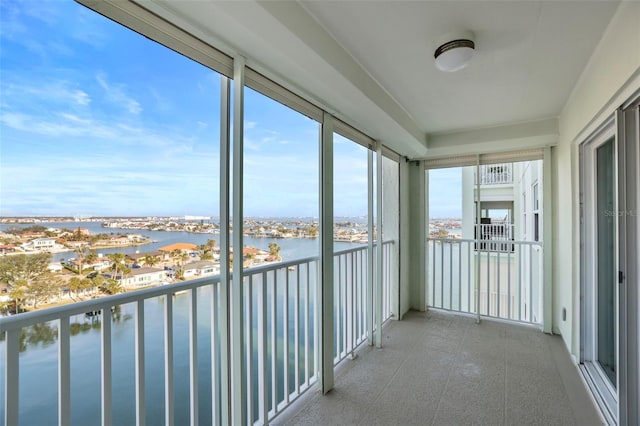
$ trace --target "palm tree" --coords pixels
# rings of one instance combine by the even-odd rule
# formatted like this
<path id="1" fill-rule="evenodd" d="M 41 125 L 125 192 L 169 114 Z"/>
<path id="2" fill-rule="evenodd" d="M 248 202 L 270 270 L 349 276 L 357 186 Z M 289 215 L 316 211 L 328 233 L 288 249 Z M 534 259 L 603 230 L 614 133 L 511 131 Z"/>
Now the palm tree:
<path id="1" fill-rule="evenodd" d="M 120 293 L 124 291 L 124 290 L 119 280 L 113 279 L 108 279 L 105 284 L 104 286 L 104 290 L 108 293 L 113 295 L 114 294 Z"/>
<path id="2" fill-rule="evenodd" d="M 104 286 L 105 280 L 104 276 L 100 275 L 96 275 L 95 277 L 91 279 L 92 283 L 92 284 L 91 288 L 95 289 L 96 288 L 100 288 Z"/>
<path id="3" fill-rule="evenodd" d="M 149 266 L 152 267 L 159 262 L 156 256 L 150 255 L 146 255 L 143 259 L 144 263 Z"/>
<path id="4" fill-rule="evenodd" d="M 82 281 L 79 277 L 75 276 L 74 276 L 69 280 L 68 285 L 69 291 L 76 294 L 76 298 L 79 294 L 79 290 L 80 290 L 82 286 L 81 281 Z"/>
<path id="5" fill-rule="evenodd" d="M 84 260 L 87 253 L 88 248 L 85 246 L 77 246 L 74 251 L 75 251 L 77 255 L 78 265 L 78 274 L 82 274 Z"/>
<path id="6" fill-rule="evenodd" d="M 114 272 L 113 277 L 117 279 L 118 275 L 118 271 L 122 271 L 122 268 L 127 266 L 124 265 L 125 258 L 125 255 L 122 253 L 114 253 L 108 255 L 108 258 L 113 261 L 113 264 L 111 268 Z"/>
<path id="7" fill-rule="evenodd" d="M 269 244 L 269 248 L 270 254 L 271 256 L 278 260 L 281 260 L 279 253 L 281 249 L 281 248 L 277 243 L 273 242 Z"/>
<path id="8" fill-rule="evenodd" d="M 98 256 L 95 251 L 96 250 L 90 250 L 88 254 L 86 255 L 85 259 L 87 263 L 91 265 L 92 264 L 96 262 L 98 258 Z"/>

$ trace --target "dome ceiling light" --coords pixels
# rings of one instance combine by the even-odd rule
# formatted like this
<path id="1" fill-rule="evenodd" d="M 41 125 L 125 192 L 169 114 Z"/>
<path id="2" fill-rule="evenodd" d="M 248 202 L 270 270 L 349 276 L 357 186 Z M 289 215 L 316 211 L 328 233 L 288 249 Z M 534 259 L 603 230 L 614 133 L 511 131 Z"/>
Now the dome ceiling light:
<path id="1" fill-rule="evenodd" d="M 445 42 L 440 44 L 435 51 L 434 55 L 436 68 L 444 72 L 452 72 L 457 71 L 466 67 L 472 58 L 475 47 L 473 34 L 469 32 L 452 34 L 444 38 Z"/>

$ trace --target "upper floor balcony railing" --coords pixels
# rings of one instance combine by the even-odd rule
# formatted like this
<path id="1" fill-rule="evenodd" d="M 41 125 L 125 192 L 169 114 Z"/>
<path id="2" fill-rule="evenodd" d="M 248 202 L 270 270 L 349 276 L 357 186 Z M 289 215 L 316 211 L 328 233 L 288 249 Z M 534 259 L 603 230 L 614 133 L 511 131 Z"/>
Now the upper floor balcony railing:
<path id="1" fill-rule="evenodd" d="M 541 302 L 543 271 L 543 258 L 542 243 L 526 241 L 492 242 L 485 240 L 428 238 L 427 243 L 428 253 L 427 288 L 428 306 L 447 310 L 534 324 L 541 324 Z"/>
<path id="2" fill-rule="evenodd" d="M 488 185 L 513 184 L 513 163 L 504 163 L 500 164 L 480 165 L 479 174 L 480 179 L 479 183 L 483 185 Z M 476 174 L 476 185 L 478 182 L 478 177 Z"/>
<path id="3" fill-rule="evenodd" d="M 224 343 L 220 326 L 221 313 L 226 311 L 226 302 L 221 296 L 222 284 L 217 277 L 204 278 L 3 318 L 0 327 L 1 396 L 0 415 L 7 425 L 51 423 L 56 416 L 59 424 L 196 424 L 216 424 L 220 422 L 222 397 L 228 391 L 222 385 L 226 370 L 223 365 Z M 318 273 L 319 257 L 309 258 L 255 267 L 244 271 L 244 358 L 246 362 L 245 387 L 249 423 L 266 424 L 317 382 L 319 368 L 319 326 L 320 321 Z M 376 315 L 371 302 L 369 273 L 376 270 L 376 256 L 368 256 L 368 245 L 334 253 L 334 363 L 340 362 L 366 340 L 373 327 L 367 318 Z M 394 259 L 393 241 L 383 243 L 382 320 L 390 318 L 390 292 Z"/>

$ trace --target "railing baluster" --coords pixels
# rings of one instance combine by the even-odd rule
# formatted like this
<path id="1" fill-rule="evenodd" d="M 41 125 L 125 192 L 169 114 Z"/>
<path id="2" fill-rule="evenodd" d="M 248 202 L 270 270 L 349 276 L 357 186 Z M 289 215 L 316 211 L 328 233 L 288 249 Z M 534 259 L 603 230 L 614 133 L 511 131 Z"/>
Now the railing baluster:
<path id="1" fill-rule="evenodd" d="M 519 246 L 518 251 L 518 320 L 522 320 L 522 306 L 523 302 L 522 295 L 522 278 L 523 274 L 522 267 L 522 246 Z"/>
<path id="2" fill-rule="evenodd" d="M 449 309 L 453 311 L 453 255 L 453 242 L 449 242 L 449 297 Z"/>
<path id="3" fill-rule="evenodd" d="M 348 337 L 347 333 L 349 313 L 349 306 L 347 297 L 348 283 L 348 264 L 347 260 L 348 254 L 345 254 L 343 258 L 344 280 L 342 284 L 340 301 L 341 303 L 341 307 L 340 311 L 342 312 L 341 325 L 342 333 L 343 349 L 340 353 L 340 358 L 345 357 L 348 352 Z"/>
<path id="4" fill-rule="evenodd" d="M 533 269 L 532 265 L 533 257 L 533 246 L 528 244 L 529 256 L 529 260 L 528 264 L 529 272 L 529 307 L 528 312 L 529 314 L 528 321 L 533 322 L 533 312 L 532 297 L 533 275 Z"/>
<path id="5" fill-rule="evenodd" d="M 165 381 L 165 426 L 173 426 L 174 422 L 174 374 L 173 370 L 174 366 L 173 355 L 173 294 L 167 294 L 165 297 L 164 324 L 164 337 L 165 363 L 164 367 Z"/>
<path id="6" fill-rule="evenodd" d="M 468 272 L 467 293 L 467 311 L 471 313 L 472 312 L 473 312 L 471 300 L 471 271 L 472 267 L 471 262 L 471 244 L 470 242 L 466 242 L 467 246 L 467 268 Z"/>
<path id="7" fill-rule="evenodd" d="M 247 420 L 249 424 L 253 424 L 253 311 L 252 306 L 253 302 L 253 289 L 251 276 L 250 278 L 245 277 L 243 284 L 247 281 L 247 289 L 245 292 L 245 303 L 244 303 L 246 315 L 245 339 L 246 367 L 246 394 L 247 402 L 246 406 L 247 412 Z"/>
<path id="8" fill-rule="evenodd" d="M 300 265 L 298 265 L 295 270 L 296 274 L 296 283 L 294 287 L 294 296 L 293 300 L 295 301 L 294 310 L 294 343 L 295 347 L 294 352 L 294 359 L 295 371 L 294 376 L 295 384 L 295 388 L 294 388 L 296 396 L 300 394 L 300 356 L 299 352 L 300 340 L 300 334 L 299 330 L 300 324 Z"/>
<path id="9" fill-rule="evenodd" d="M 507 308 L 508 312 L 507 317 L 510 319 L 512 319 L 511 294 L 511 269 L 512 255 L 511 251 L 507 251 Z"/>
<path id="10" fill-rule="evenodd" d="M 5 365 L 5 426 L 17 426 L 19 417 L 19 346 L 20 328 L 5 331 L 5 346 L 6 350 Z"/>
<path id="11" fill-rule="evenodd" d="M 486 290 L 487 300 L 486 307 L 487 309 L 486 314 L 487 316 L 491 316 L 490 307 L 490 290 L 491 292 L 490 285 L 491 281 L 490 280 L 490 250 L 487 249 L 487 261 L 486 265 L 487 271 L 487 292 Z"/>
<path id="12" fill-rule="evenodd" d="M 458 242 L 458 267 L 459 265 L 458 272 L 458 310 L 462 312 L 462 242 Z"/>
<path id="13" fill-rule="evenodd" d="M 58 338 L 58 425 L 70 425 L 70 335 L 69 316 L 64 316 L 59 319 Z"/>
<path id="14" fill-rule="evenodd" d="M 285 278 L 284 305 L 283 320 L 283 377 L 284 375 L 283 384 L 284 400 L 288 405 L 289 401 L 289 361 L 289 290 L 289 276 L 288 271 L 284 268 Z"/>
<path id="15" fill-rule="evenodd" d="M 500 301 L 501 294 L 500 289 L 501 291 L 500 282 L 501 271 L 500 258 L 500 251 L 498 251 L 497 254 L 496 258 L 496 262 L 497 272 L 496 270 L 497 278 L 497 302 L 496 300 L 497 306 L 497 317 L 501 318 L 500 311 L 500 305 L 501 299 Z"/>
<path id="16" fill-rule="evenodd" d="M 268 396 L 266 379 L 267 371 L 267 294 L 267 284 L 265 279 L 265 275 L 262 275 L 262 280 L 259 288 L 257 304 L 258 326 L 258 386 L 259 408 L 259 419 L 261 424 L 267 424 L 268 420 Z M 254 280 L 252 275 L 251 280 Z"/>
<path id="17" fill-rule="evenodd" d="M 435 291 L 436 283 L 436 242 L 437 241 L 433 240 L 431 241 L 432 245 L 432 299 L 432 305 L 435 306 L 436 304 L 436 295 Z"/>
<path id="18" fill-rule="evenodd" d="M 271 346 L 272 374 L 271 378 L 272 398 L 272 404 L 273 414 L 277 413 L 278 398 L 277 393 L 277 383 L 278 379 L 277 372 L 277 277 L 274 270 L 273 277 L 273 284 L 271 302 Z"/>
<path id="19" fill-rule="evenodd" d="M 197 426 L 199 422 L 198 413 L 198 370 L 197 347 L 197 289 L 191 288 L 189 296 L 189 360 L 190 382 L 190 422 L 191 426 Z"/>
<path id="20" fill-rule="evenodd" d="M 353 264 L 355 256 L 355 253 L 349 253 L 349 265 L 351 265 L 351 279 L 349 280 L 348 297 L 350 299 L 348 303 L 349 307 L 349 320 L 347 326 L 348 335 L 347 336 L 347 340 L 349 343 L 349 354 L 353 359 L 353 351 L 355 350 L 356 344 L 355 334 L 354 327 L 355 312 L 356 310 L 355 306 L 354 289 L 355 285 L 354 278 L 354 271 Z"/>
<path id="21" fill-rule="evenodd" d="M 136 408 L 136 426 L 144 426 L 146 422 L 145 384 L 145 359 L 144 328 L 144 298 L 135 302 L 135 322 L 134 326 L 135 358 L 135 386 Z"/>
<path id="22" fill-rule="evenodd" d="M 104 308 L 102 311 L 101 336 L 101 417 L 102 426 L 108 426 L 112 424 L 112 385 L 111 330 L 111 308 Z"/>
<path id="23" fill-rule="evenodd" d="M 440 285 L 440 307 L 444 309 L 444 242 L 441 242 L 440 247 L 441 247 L 440 254 L 441 259 L 440 260 L 440 276 L 441 280 Z"/>
<path id="24" fill-rule="evenodd" d="M 307 389 L 310 385 L 310 340 L 311 336 L 310 327 L 311 317 L 310 308 L 311 304 L 310 281 L 310 269 L 311 263 L 307 263 L 306 267 L 305 310 L 304 322 L 305 324 L 305 333 L 304 337 L 305 341 L 305 384 Z"/>
<path id="25" fill-rule="evenodd" d="M 220 347 L 218 343 L 218 330 L 219 324 L 217 316 L 219 311 L 218 306 L 220 284 L 214 284 L 211 289 L 212 293 L 210 310 L 211 336 L 211 381 L 212 403 L 211 412 L 212 424 L 218 424 L 220 421 L 218 410 L 220 393 L 221 392 L 219 384 L 218 369 L 220 362 Z"/>

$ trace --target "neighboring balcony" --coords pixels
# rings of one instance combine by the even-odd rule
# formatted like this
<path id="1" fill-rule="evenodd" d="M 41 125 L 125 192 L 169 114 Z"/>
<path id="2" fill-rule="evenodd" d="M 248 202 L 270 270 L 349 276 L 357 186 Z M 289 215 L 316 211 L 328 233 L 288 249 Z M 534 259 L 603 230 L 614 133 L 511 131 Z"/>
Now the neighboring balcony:
<path id="1" fill-rule="evenodd" d="M 475 184 L 480 183 L 482 185 L 498 185 L 513 184 L 513 163 L 504 163 L 502 164 L 479 165 L 479 174 L 480 180 L 478 183 L 478 176 L 476 176 Z"/>

